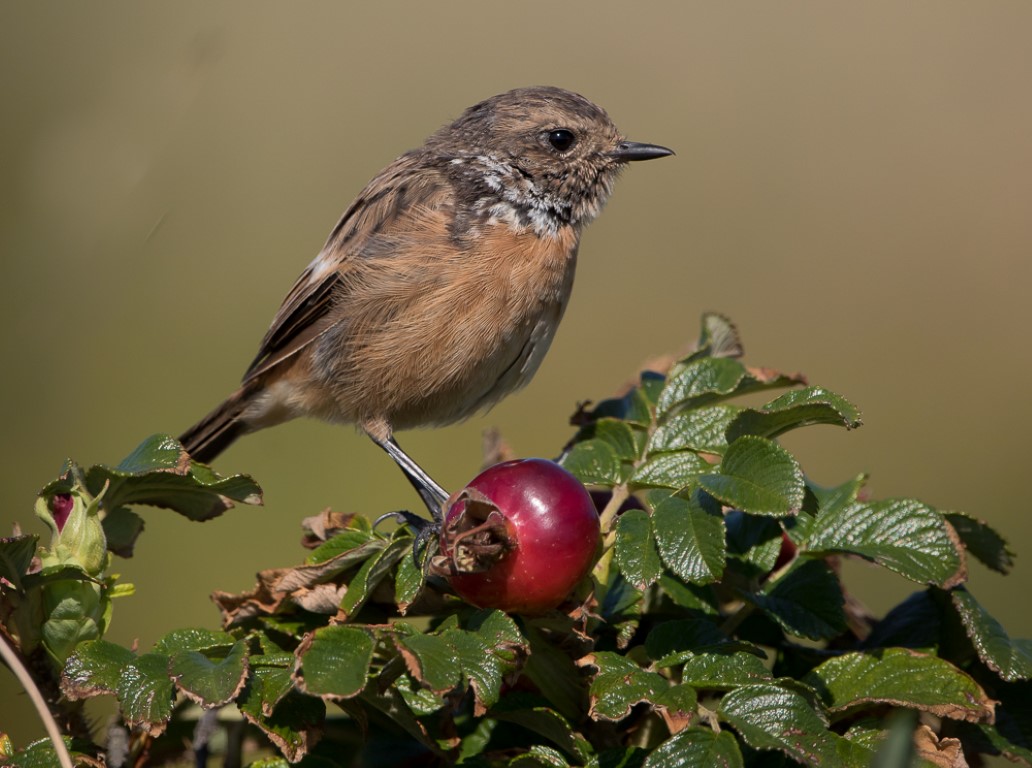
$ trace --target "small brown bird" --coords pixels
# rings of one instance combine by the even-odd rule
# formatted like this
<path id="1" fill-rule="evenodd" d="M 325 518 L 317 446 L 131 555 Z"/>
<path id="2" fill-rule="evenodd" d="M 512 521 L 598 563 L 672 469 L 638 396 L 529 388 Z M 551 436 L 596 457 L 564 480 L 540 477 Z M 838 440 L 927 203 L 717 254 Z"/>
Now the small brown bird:
<path id="1" fill-rule="evenodd" d="M 196 460 L 209 462 L 239 436 L 301 416 L 357 425 L 397 462 L 435 515 L 447 494 L 396 444 L 394 430 L 453 423 L 487 408 L 530 380 L 548 349 L 570 294 L 581 230 L 600 213 L 624 164 L 674 154 L 665 147 L 626 141 L 603 110 L 580 95 L 553 86 L 512 90 L 478 103 L 377 174 L 345 212 L 322 249 L 297 280 L 279 310 L 238 390 L 179 439 Z"/>

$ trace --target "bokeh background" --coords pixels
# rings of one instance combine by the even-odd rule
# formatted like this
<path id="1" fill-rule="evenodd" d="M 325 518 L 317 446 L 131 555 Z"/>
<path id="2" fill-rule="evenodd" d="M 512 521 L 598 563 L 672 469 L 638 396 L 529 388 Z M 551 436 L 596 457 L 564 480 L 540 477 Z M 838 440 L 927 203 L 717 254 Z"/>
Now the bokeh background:
<path id="1" fill-rule="evenodd" d="M 1020 555 L 1013 576 L 1002 579 L 973 563 L 971 589 L 1016 635 L 1032 636 L 1029 500 L 1032 266 L 1032 6 L 1025 2 L 480 3 L 466 0 L 444 3 L 5 3 L 0 6 L 0 424 L 0 523 L 43 532 L 31 511 L 35 493 L 70 455 L 82 463 L 117 462 L 150 432 L 183 430 L 233 388 L 284 294 L 354 195 L 383 165 L 481 98 L 521 85 L 557 83 L 602 104 L 630 138 L 673 146 L 678 157 L 630 167 L 604 215 L 584 235 L 575 295 L 552 350 L 532 385 L 485 416 L 453 428 L 401 435 L 402 443 L 448 488 L 460 486 L 480 466 L 480 432 L 496 425 L 519 455 L 553 456 L 571 433 L 565 422 L 578 400 L 605 397 L 651 355 L 679 348 L 696 336 L 700 312 L 717 309 L 737 321 L 751 363 L 799 371 L 858 402 L 867 422 L 856 433 L 822 427 L 787 440 L 812 478 L 830 485 L 867 470 L 876 496 L 909 496 L 983 517 L 1006 535 Z M 116 566 L 138 595 L 116 606 L 112 639 L 145 647 L 174 626 L 217 626 L 209 591 L 247 589 L 256 570 L 298 562 L 299 519 L 327 507 L 371 514 L 420 505 L 387 457 L 351 430 L 296 422 L 249 438 L 218 460 L 217 469 L 252 472 L 267 490 L 265 508 L 241 508 L 203 526 L 154 509 L 134 558 Z M 847 570 L 849 587 L 882 612 L 918 587 L 860 563 Z M 22 743 L 40 729 L 5 670 L 0 673 L 0 726 Z"/>

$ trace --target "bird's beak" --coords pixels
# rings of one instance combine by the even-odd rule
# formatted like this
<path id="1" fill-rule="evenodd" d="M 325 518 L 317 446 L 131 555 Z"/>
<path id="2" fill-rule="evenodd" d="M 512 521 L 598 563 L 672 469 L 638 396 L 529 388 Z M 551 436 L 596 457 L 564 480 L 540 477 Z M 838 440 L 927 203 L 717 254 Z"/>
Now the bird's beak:
<path id="1" fill-rule="evenodd" d="M 623 140 L 619 143 L 616 149 L 608 153 L 609 157 L 621 162 L 638 161 L 658 158 L 675 154 L 672 149 L 657 145 Z"/>

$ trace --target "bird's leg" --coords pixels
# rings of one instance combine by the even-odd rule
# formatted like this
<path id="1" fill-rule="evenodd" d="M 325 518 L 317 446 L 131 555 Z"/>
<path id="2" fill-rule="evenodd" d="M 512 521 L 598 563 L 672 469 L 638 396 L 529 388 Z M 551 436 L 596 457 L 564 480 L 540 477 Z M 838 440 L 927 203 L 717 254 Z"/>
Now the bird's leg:
<path id="1" fill-rule="evenodd" d="M 435 481 L 409 456 L 402 449 L 393 436 L 384 440 L 369 435 L 395 461 L 420 496 L 432 516 L 434 523 L 439 525 L 442 521 L 442 508 L 444 503 L 448 498 L 447 492 Z"/>

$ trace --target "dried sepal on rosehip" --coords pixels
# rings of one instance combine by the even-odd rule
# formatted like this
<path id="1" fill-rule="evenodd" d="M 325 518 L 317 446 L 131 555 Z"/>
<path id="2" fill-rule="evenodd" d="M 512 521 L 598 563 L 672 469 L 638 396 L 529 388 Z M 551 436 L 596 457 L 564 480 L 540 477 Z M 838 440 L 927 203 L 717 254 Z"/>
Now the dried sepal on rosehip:
<path id="1" fill-rule="evenodd" d="M 589 493 L 575 477 L 554 462 L 540 459 L 524 459 L 493 465 L 472 480 L 464 490 L 450 499 L 441 532 L 439 554 L 431 561 L 430 572 L 445 577 L 458 595 L 478 607 L 523 613 L 540 613 L 557 607 L 591 568 L 598 550 L 600 531 L 598 515 Z"/>

